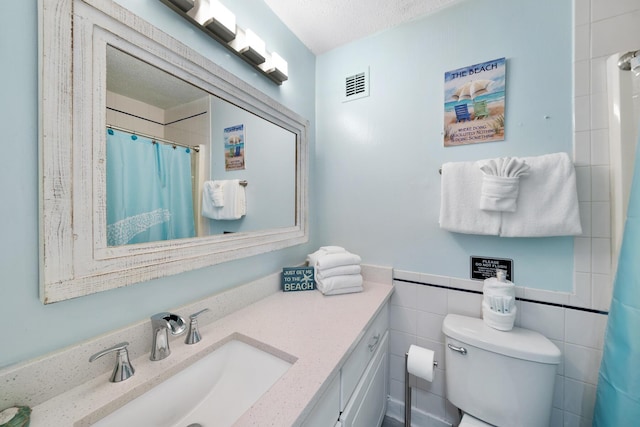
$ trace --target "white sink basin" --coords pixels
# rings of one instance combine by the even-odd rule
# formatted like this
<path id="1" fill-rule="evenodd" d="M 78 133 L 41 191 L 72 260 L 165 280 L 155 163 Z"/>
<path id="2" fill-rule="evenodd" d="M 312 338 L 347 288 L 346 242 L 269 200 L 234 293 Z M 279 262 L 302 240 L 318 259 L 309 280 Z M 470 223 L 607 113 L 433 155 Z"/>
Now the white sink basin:
<path id="1" fill-rule="evenodd" d="M 162 427 L 187 427 L 193 424 L 205 427 L 229 427 L 266 392 L 290 367 L 291 363 L 239 340 L 234 339 L 226 343 L 210 354 L 181 371 L 94 424 L 97 427 L 147 426 Z"/>

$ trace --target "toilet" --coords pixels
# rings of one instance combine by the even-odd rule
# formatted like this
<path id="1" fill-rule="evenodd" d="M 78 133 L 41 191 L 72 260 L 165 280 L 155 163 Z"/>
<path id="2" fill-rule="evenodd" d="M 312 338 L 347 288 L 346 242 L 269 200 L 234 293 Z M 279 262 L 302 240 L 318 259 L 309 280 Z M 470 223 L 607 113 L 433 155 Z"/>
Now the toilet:
<path id="1" fill-rule="evenodd" d="M 447 399 L 462 411 L 463 415 L 459 427 L 484 427 L 488 426 L 509 427 L 545 427 L 549 425 L 557 366 L 561 360 L 561 352 L 552 342 L 538 332 L 516 327 L 507 332 L 494 329 L 486 325 L 482 319 L 452 314 L 445 316 L 442 329 L 445 336 L 445 374 Z"/>

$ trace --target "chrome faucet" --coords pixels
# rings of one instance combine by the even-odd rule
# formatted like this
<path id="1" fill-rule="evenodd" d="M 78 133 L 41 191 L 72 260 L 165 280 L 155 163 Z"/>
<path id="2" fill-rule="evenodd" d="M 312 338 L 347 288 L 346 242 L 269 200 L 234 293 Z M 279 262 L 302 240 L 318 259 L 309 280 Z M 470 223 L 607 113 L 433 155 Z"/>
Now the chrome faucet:
<path id="1" fill-rule="evenodd" d="M 92 362 L 105 355 L 113 352 L 117 352 L 116 363 L 109 381 L 112 382 L 120 382 L 132 377 L 135 371 L 129 360 L 127 348 L 129 344 L 128 342 L 123 342 L 95 354 L 90 357 L 89 362 Z"/>
<path id="2" fill-rule="evenodd" d="M 187 336 L 185 340 L 186 344 L 190 345 L 198 343 L 202 339 L 198 329 L 198 324 L 197 319 L 199 315 L 210 310 L 206 308 L 199 311 L 189 316 L 190 321 Z"/>
<path id="3" fill-rule="evenodd" d="M 170 330 L 172 335 L 180 335 L 185 331 L 186 327 L 184 319 L 178 315 L 166 312 L 162 312 L 151 316 L 153 339 L 150 357 L 150 360 L 155 361 L 161 360 L 169 356 L 171 352 L 169 345 L 168 334 Z"/>

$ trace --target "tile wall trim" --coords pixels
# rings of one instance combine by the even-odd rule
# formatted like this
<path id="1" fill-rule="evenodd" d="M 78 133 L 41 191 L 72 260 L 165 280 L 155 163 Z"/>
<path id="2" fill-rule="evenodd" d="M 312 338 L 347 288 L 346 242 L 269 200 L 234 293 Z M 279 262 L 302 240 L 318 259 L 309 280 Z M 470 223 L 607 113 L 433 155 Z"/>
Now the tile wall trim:
<path id="1" fill-rule="evenodd" d="M 516 297 L 516 300 L 526 302 L 539 304 L 580 311 L 587 312 L 595 314 L 608 315 L 608 311 L 594 309 L 553 302 L 543 301 L 520 297 Z M 395 281 L 439 288 L 476 294 L 482 294 L 482 291 L 461 288 L 448 285 L 441 285 L 429 283 L 398 278 L 394 278 Z"/>

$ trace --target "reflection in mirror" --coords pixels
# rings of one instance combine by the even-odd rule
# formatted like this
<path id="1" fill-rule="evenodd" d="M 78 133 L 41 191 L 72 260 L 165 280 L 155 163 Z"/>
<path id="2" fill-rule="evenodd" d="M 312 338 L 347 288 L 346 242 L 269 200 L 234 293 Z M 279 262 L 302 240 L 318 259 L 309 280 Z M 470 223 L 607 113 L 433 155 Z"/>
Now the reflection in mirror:
<path id="1" fill-rule="evenodd" d="M 607 83 L 609 118 L 609 141 L 610 163 L 611 197 L 611 224 L 613 273 L 615 273 L 617 266 L 618 255 L 622 241 L 622 237 L 629 199 L 630 189 L 633 177 L 635 153 L 638 144 L 640 120 L 640 75 L 630 70 L 623 70 L 618 65 L 619 58 L 627 52 L 621 52 L 610 57 L 607 61 Z"/>
<path id="2" fill-rule="evenodd" d="M 107 146 L 107 245 L 114 246 L 228 233 L 255 231 L 295 226 L 296 135 L 287 130 L 179 79 L 162 70 L 111 46 L 107 46 L 107 96 L 106 100 Z"/>

